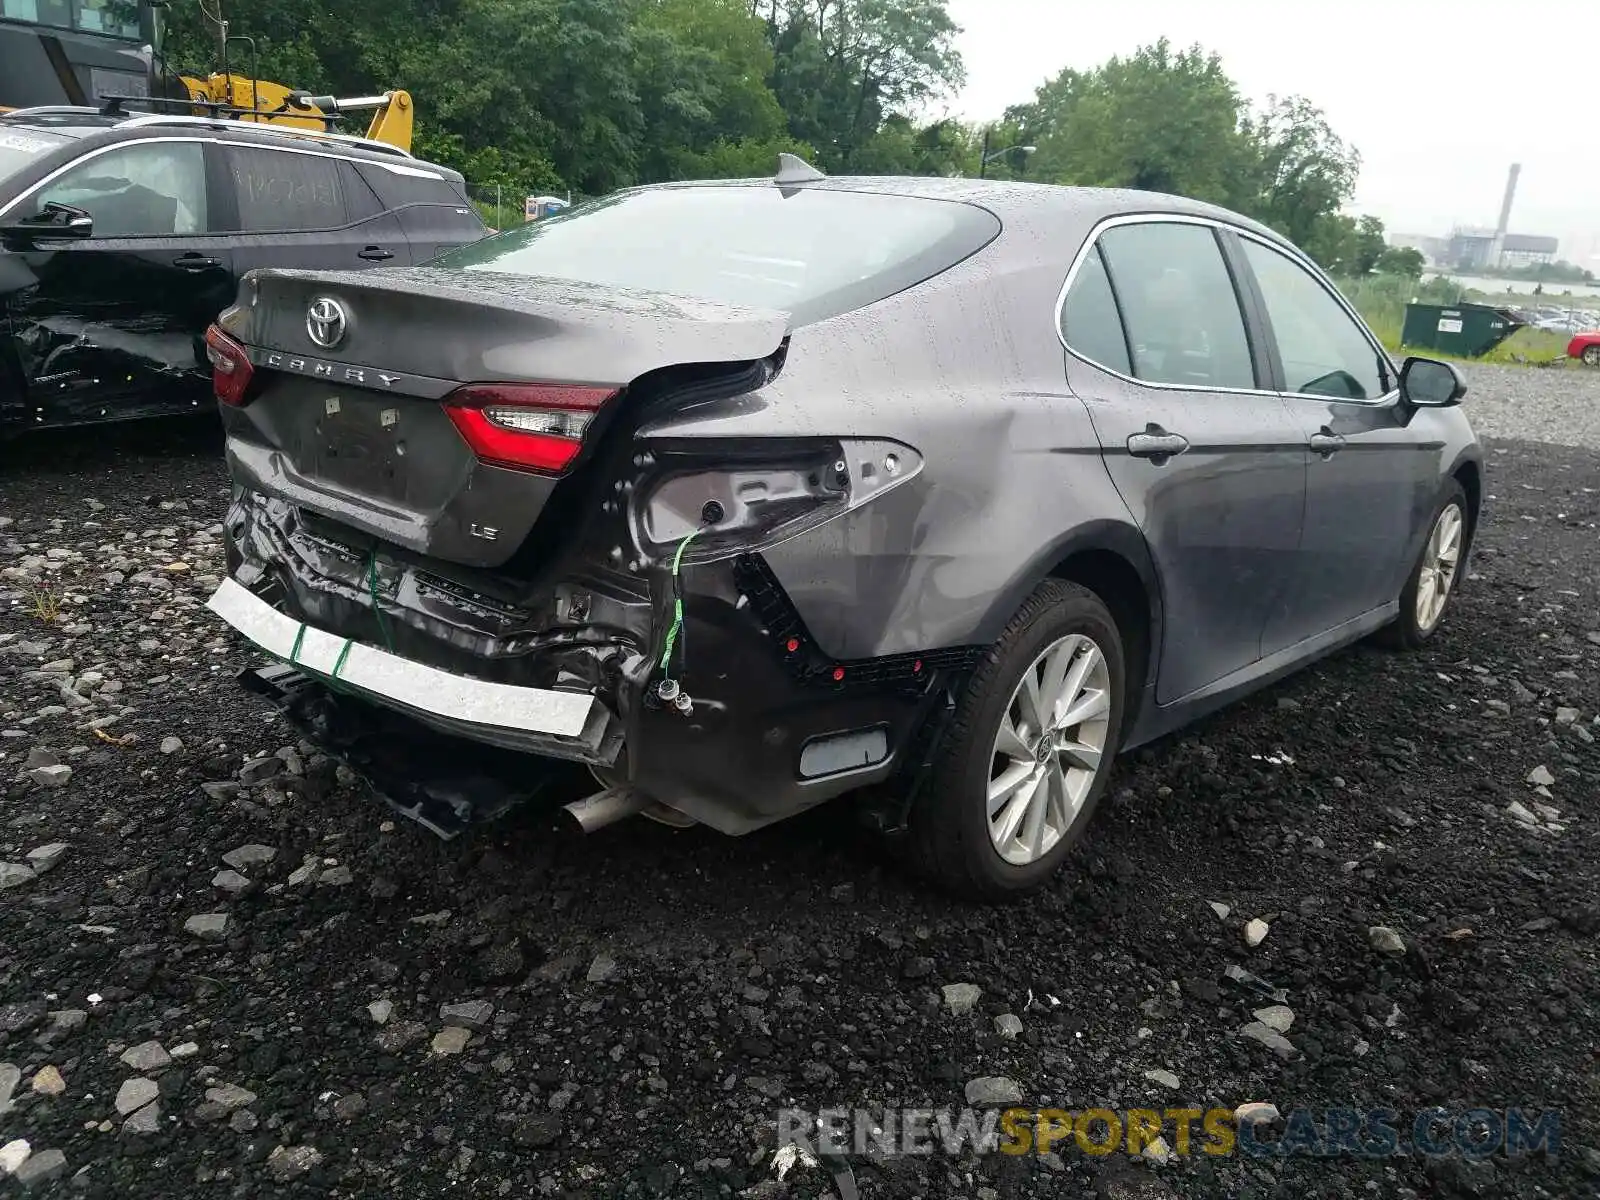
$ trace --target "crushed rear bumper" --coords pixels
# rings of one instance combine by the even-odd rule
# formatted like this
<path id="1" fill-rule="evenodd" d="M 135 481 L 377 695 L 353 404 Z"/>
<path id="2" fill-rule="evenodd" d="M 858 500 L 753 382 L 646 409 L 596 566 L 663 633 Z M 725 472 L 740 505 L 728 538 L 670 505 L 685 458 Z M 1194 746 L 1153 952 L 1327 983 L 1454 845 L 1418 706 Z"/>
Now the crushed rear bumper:
<path id="1" fill-rule="evenodd" d="M 549 753 L 599 765 L 613 763 L 621 737 L 615 718 L 590 694 L 484 681 L 446 672 L 381 649 L 337 636 L 286 615 L 232 579 L 224 580 L 206 606 L 268 655 L 400 711 L 446 733 L 459 734 L 504 748 Z"/>
<path id="2" fill-rule="evenodd" d="M 670 578 L 624 580 L 578 558 L 559 578 L 520 593 L 503 578 L 439 577 L 440 565 L 383 545 L 361 544 L 325 522 L 310 527 L 291 505 L 241 488 L 226 519 L 230 574 L 209 607 L 262 651 L 336 694 L 345 711 L 365 701 L 452 737 L 597 768 L 608 782 L 627 785 L 669 808 L 731 836 L 746 833 L 853 790 L 885 782 L 906 766 L 921 763 L 923 727 L 982 649 L 967 646 L 843 663 L 826 658 L 758 554 L 745 554 L 683 567 L 683 620 L 675 678 L 692 700 L 689 712 L 656 700 L 664 638 L 674 606 Z"/>

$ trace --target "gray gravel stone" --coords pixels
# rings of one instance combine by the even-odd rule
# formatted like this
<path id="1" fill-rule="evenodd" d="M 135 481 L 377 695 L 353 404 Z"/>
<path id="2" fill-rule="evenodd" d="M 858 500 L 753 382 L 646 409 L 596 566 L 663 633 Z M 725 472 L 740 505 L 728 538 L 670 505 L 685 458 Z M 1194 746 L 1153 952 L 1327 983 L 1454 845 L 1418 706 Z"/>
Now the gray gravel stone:
<path id="1" fill-rule="evenodd" d="M 159 745 L 159 752 L 164 755 L 171 755 L 181 752 L 184 748 L 184 744 L 181 738 L 174 736 L 166 736 Z"/>
<path id="2" fill-rule="evenodd" d="M 1286 1034 L 1292 1026 L 1294 1019 L 1294 1014 L 1289 1007 L 1282 1005 L 1274 1005 L 1255 1010 L 1253 1015 L 1256 1019 L 1269 1028 L 1281 1034 Z"/>
<path id="3" fill-rule="evenodd" d="M 446 1025 L 457 1026 L 474 1031 L 480 1031 L 487 1028 L 493 1017 L 495 1009 L 492 1003 L 480 999 L 442 1005 L 439 1011 L 440 1018 Z"/>
<path id="4" fill-rule="evenodd" d="M 393 1005 L 391 1001 L 385 999 L 373 1002 L 367 1006 L 367 1010 L 374 1023 L 380 1026 L 386 1025 L 393 1013 Z"/>
<path id="5" fill-rule="evenodd" d="M 172 1059 L 159 1041 L 150 1040 L 128 1048 L 121 1055 L 119 1061 L 133 1070 L 140 1072 L 158 1071 L 170 1065 Z"/>
<path id="6" fill-rule="evenodd" d="M 1281 1058 L 1286 1060 L 1294 1057 L 1297 1051 L 1292 1042 L 1260 1021 L 1252 1021 L 1238 1030 L 1239 1036 L 1256 1042 L 1272 1050 Z"/>
<path id="7" fill-rule="evenodd" d="M 124 1121 L 121 1131 L 125 1136 L 148 1136 L 160 1131 L 160 1106 L 158 1102 L 152 1102 L 137 1110 Z"/>
<path id="8" fill-rule="evenodd" d="M 248 872 L 251 867 L 272 862 L 276 857 L 278 852 L 275 848 L 258 844 L 244 844 L 222 855 L 222 860 L 228 867 L 243 873 Z"/>
<path id="9" fill-rule="evenodd" d="M 134 1077 L 124 1081 L 118 1091 L 114 1101 L 115 1110 L 120 1116 L 125 1116 L 155 1100 L 159 1094 L 159 1088 L 155 1080 L 142 1077 Z"/>
<path id="10" fill-rule="evenodd" d="M 39 767 L 26 772 L 28 778 L 41 788 L 56 789 L 63 787 L 69 782 L 72 774 L 72 767 L 63 764 L 53 766 Z"/>
<path id="11" fill-rule="evenodd" d="M 67 1166 L 65 1154 L 60 1149 L 52 1148 L 31 1155 L 15 1172 L 13 1177 L 20 1186 L 26 1189 L 50 1182 L 65 1173 Z"/>
<path id="12" fill-rule="evenodd" d="M 27 854 L 27 863 L 37 875 L 43 875 L 59 863 L 68 849 L 67 843 L 53 842 L 36 848 Z"/>
<path id="13" fill-rule="evenodd" d="M 972 1011 L 982 994 L 982 988 L 970 983 L 954 983 L 946 985 L 942 988 L 943 1001 L 948 1010 L 955 1015 L 964 1015 Z"/>
<path id="14" fill-rule="evenodd" d="M 1024 1025 L 1020 1018 L 1013 1014 L 1007 1013 L 995 1018 L 994 1025 L 998 1035 L 1008 1041 L 1020 1036 L 1024 1029 Z"/>
<path id="15" fill-rule="evenodd" d="M 10 1063 L 0 1063 L 0 1114 L 7 1112 L 11 1104 L 11 1099 L 22 1078 L 21 1070 L 15 1065 Z"/>
<path id="16" fill-rule="evenodd" d="M 310 1172 L 321 1163 L 323 1156 L 315 1147 L 307 1145 L 288 1147 L 280 1145 L 271 1152 L 265 1164 L 268 1173 L 276 1182 L 285 1182 Z"/>
<path id="17" fill-rule="evenodd" d="M 251 881 L 236 871 L 230 869 L 219 871 L 211 880 L 212 886 L 229 895 L 241 895 L 251 887 Z"/>
<path id="18" fill-rule="evenodd" d="M 189 934 L 201 940 L 214 942 L 223 940 L 227 933 L 229 918 L 225 913 L 199 914 L 186 920 L 184 927 Z"/>
<path id="19" fill-rule="evenodd" d="M 1382 953 L 1394 955 L 1404 955 L 1406 948 L 1404 941 L 1396 931 L 1386 926 L 1373 926 L 1368 928 L 1368 940 L 1372 948 Z"/>
<path id="20" fill-rule="evenodd" d="M 431 1047 L 434 1053 L 442 1055 L 455 1055 L 464 1051 L 472 1036 L 471 1031 L 458 1026 L 448 1026 L 434 1036 Z"/>
<path id="21" fill-rule="evenodd" d="M 968 1104 L 977 1107 L 989 1107 L 1021 1104 L 1022 1092 L 1019 1084 L 1007 1077 L 994 1076 L 974 1078 L 966 1083 L 964 1093 Z"/>
<path id="22" fill-rule="evenodd" d="M 0 891 L 4 891 L 31 883 L 37 878 L 36 873 L 29 867 L 24 864 L 9 862 L 0 862 Z"/>
<path id="23" fill-rule="evenodd" d="M 376 1040 L 379 1049 L 387 1053 L 398 1053 L 413 1046 L 427 1035 L 427 1028 L 419 1022 L 405 1021 L 385 1026 L 377 1035 Z"/>
<path id="24" fill-rule="evenodd" d="M 206 1102 L 219 1106 L 224 1112 L 231 1112 L 254 1103 L 257 1097 L 252 1091 L 234 1084 L 227 1084 L 208 1088 L 205 1093 Z"/>
<path id="25" fill-rule="evenodd" d="M 603 953 L 596 956 L 589 967 L 586 978 L 590 983 L 602 982 L 610 978 L 616 973 L 618 966 L 616 960 L 609 955 Z"/>

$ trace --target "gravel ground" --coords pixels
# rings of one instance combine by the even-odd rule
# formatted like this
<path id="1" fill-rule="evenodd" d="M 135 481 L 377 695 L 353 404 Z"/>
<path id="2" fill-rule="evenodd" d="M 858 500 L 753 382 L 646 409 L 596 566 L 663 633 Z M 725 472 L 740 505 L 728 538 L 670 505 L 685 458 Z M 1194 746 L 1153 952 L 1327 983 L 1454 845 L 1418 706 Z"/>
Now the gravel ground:
<path id="1" fill-rule="evenodd" d="M 389 814 L 232 681 L 246 657 L 201 606 L 219 577 L 225 481 L 209 426 L 159 426 L 27 441 L 0 459 L 0 1169 L 0 1189 L 110 1196 L 607 1196 L 1123 1197 L 1580 1196 L 1600 1181 L 1600 812 L 1600 604 L 1600 373 L 1477 370 L 1469 404 L 1491 444 L 1488 517 L 1472 579 L 1434 645 L 1410 657 L 1357 647 L 1119 764 L 1111 798 L 1067 875 L 1026 908 L 981 910 L 923 891 L 835 808 L 739 841 L 637 821 L 583 840 L 553 834 L 548 814 L 526 811 L 450 845 Z M 959 1105 L 970 1081 L 998 1076 L 1039 1105 L 1357 1107 L 1549 1107 L 1561 1110 L 1561 1153 L 1521 1159 L 1096 1159 L 1085 1155 L 858 1158 L 850 1181 L 803 1162 L 777 1181 L 771 1140 L 778 1106 Z M 1276 1048 L 1239 1031 L 1284 1020 L 1239 967 L 1277 991 L 1293 1020 Z"/>

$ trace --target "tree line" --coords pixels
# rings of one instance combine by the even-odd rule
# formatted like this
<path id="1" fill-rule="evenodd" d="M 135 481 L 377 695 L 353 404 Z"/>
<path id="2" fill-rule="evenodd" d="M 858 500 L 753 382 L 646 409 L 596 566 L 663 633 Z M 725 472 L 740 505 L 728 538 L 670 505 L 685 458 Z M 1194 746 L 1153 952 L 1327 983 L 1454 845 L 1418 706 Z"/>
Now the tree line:
<path id="1" fill-rule="evenodd" d="M 830 173 L 978 175 L 987 131 L 957 121 L 920 117 L 965 81 L 955 25 L 943 0 L 337 0 L 249 0 L 228 13 L 231 33 L 254 38 L 254 54 L 237 40 L 230 47 L 231 68 L 318 93 L 365 94 L 401 86 L 416 98 L 416 153 L 459 169 L 471 183 L 513 195 L 563 192 L 595 196 L 639 182 L 771 174 L 780 150 L 798 154 Z M 1337 274 L 1422 273 L 1419 254 L 1386 249 L 1380 220 L 1342 213 L 1355 188 L 1360 157 L 1303 97 L 1274 98 L 1259 108 L 1247 102 L 1214 54 L 1161 41 L 1087 71 L 1064 70 L 987 130 L 990 148 L 1035 146 L 1000 154 L 981 168 L 990 175 L 1051 183 L 1141 187 L 1221 203 L 1280 230 Z M 169 8 L 167 55 L 170 68 L 205 74 L 218 65 L 216 28 L 198 3 Z"/>

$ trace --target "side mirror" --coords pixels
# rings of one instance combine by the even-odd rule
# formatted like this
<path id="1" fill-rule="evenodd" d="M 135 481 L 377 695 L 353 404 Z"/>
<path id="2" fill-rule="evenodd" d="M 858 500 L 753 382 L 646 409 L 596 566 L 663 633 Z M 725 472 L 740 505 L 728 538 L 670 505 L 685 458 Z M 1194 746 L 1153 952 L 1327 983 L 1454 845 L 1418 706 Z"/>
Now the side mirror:
<path id="1" fill-rule="evenodd" d="M 1458 404 L 1467 391 L 1466 381 L 1457 368 L 1448 362 L 1418 357 L 1409 357 L 1404 361 L 1400 374 L 1399 384 L 1401 396 L 1406 402 L 1415 407 L 1446 407 Z"/>
<path id="2" fill-rule="evenodd" d="M 38 240 L 83 239 L 92 237 L 94 224 L 92 215 L 84 209 L 54 202 L 47 202 L 42 211 L 23 220 L 0 225 L 0 238 L 8 245 L 30 247 Z"/>

